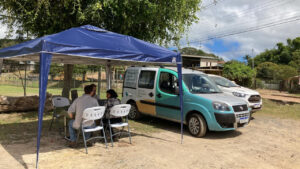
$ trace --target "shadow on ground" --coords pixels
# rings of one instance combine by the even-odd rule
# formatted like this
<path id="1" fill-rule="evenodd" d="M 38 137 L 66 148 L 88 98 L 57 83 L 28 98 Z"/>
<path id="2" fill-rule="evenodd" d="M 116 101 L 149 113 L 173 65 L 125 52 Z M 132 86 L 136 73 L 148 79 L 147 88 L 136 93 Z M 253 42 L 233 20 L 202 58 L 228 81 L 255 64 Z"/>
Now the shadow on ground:
<path id="1" fill-rule="evenodd" d="M 21 164 L 25 168 L 29 168 L 23 159 L 23 155 L 36 154 L 36 149 L 37 127 L 38 123 L 35 120 L 37 118 L 37 114 L 28 114 L 24 113 L 22 116 L 22 120 L 14 123 L 4 124 L 0 124 L 0 142 L 6 151 Z M 173 142 L 175 141 L 170 139 L 157 137 L 152 133 L 159 132 L 166 130 L 180 135 L 180 125 L 181 124 L 153 117 L 145 116 L 140 120 L 131 123 L 137 123 L 130 127 L 135 129 L 131 131 L 131 137 L 139 136 L 146 137 L 152 139 L 156 139 L 169 142 Z M 53 130 L 49 132 L 49 128 L 51 120 L 48 115 L 47 119 L 43 121 L 43 128 L 42 133 L 40 153 L 50 152 L 63 149 L 69 149 L 66 145 L 66 140 L 63 139 L 63 134 L 59 134 L 58 130 L 58 126 L 54 126 Z M 208 132 L 204 139 L 223 139 L 235 137 L 239 136 L 242 133 L 238 131 L 229 131 L 225 132 Z M 184 127 L 184 136 L 187 137 L 192 137 L 188 132 L 186 127 Z M 150 127 L 154 130 L 150 132 L 141 129 L 146 126 L 146 127 Z M 34 121 L 25 122 L 21 121 L 24 119 L 29 120 L 34 120 Z M 62 127 L 62 120 L 58 124 Z M 127 137 L 127 135 L 123 134 L 122 137 Z M 197 139 L 202 139 L 200 138 L 194 138 Z M 83 144 L 80 146 L 83 147 Z"/>
<path id="2" fill-rule="evenodd" d="M 152 126 L 154 129 L 165 130 L 173 132 L 179 134 L 181 134 L 181 128 L 180 123 L 178 123 L 162 119 L 154 117 L 148 116 L 143 116 L 143 118 L 135 122 L 138 123 L 139 123 Z M 203 138 L 202 139 L 223 139 L 236 137 L 242 134 L 240 131 L 234 130 L 232 131 L 226 131 L 218 132 L 208 131 L 205 137 Z M 187 125 L 186 127 L 184 124 L 183 131 L 183 135 L 185 136 L 192 137 L 188 131 Z M 194 138 L 196 139 L 200 139 L 202 138 Z"/>

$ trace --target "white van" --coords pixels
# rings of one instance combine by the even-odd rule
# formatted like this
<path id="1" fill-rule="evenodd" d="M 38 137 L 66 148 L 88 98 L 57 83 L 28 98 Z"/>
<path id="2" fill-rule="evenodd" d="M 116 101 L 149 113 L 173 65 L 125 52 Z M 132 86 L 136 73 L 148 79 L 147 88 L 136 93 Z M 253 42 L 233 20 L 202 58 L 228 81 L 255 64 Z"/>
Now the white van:
<path id="1" fill-rule="evenodd" d="M 217 86 L 207 75 L 201 72 L 187 69 L 183 69 L 183 100 L 184 122 L 188 127 L 190 133 L 194 136 L 199 137 L 203 137 L 208 129 L 212 131 L 218 131 L 235 130 L 236 128 L 245 126 L 249 121 L 250 113 L 250 109 L 245 101 L 239 98 L 223 93 Z M 134 119 L 140 118 L 142 114 L 149 115 L 177 122 L 181 122 L 181 117 L 177 81 L 178 76 L 175 68 L 136 67 L 131 67 L 126 70 L 123 87 L 123 93 L 122 102 L 133 105 L 129 114 L 129 118 Z"/>

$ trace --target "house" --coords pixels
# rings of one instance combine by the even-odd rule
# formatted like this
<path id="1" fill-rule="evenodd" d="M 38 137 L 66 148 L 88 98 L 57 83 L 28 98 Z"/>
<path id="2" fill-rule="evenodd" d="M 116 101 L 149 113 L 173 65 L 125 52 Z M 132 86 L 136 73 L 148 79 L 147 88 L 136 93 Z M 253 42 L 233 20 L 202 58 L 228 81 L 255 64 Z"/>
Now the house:
<path id="1" fill-rule="evenodd" d="M 205 73 L 213 74 L 222 75 L 223 64 L 226 62 L 222 61 L 219 61 L 219 59 L 215 57 L 208 56 L 190 55 L 182 54 L 183 67 L 188 68 L 195 69 L 201 71 Z"/>

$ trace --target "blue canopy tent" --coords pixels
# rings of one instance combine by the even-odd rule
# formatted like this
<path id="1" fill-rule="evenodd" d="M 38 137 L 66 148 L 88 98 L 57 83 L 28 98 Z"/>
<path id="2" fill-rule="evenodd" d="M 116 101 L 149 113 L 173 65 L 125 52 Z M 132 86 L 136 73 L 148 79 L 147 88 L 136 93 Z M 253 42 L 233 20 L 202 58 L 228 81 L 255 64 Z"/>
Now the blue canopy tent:
<path id="1" fill-rule="evenodd" d="M 45 103 L 48 77 L 51 62 L 55 63 L 74 64 L 91 64 L 114 65 L 135 65 L 139 64 L 143 65 L 148 64 L 154 65 L 177 64 L 180 95 L 181 117 L 181 142 L 183 138 L 183 106 L 182 79 L 181 70 L 182 66 L 180 53 L 177 53 L 162 47 L 132 37 L 111 32 L 105 30 L 91 25 L 86 25 L 79 27 L 73 28 L 54 34 L 39 38 L 10 47 L 6 48 L 0 50 L 0 60 L 5 59 L 20 61 L 33 61 L 40 62 L 39 93 L 38 126 L 37 149 L 36 167 L 38 167 L 39 151 L 44 107 Z"/>

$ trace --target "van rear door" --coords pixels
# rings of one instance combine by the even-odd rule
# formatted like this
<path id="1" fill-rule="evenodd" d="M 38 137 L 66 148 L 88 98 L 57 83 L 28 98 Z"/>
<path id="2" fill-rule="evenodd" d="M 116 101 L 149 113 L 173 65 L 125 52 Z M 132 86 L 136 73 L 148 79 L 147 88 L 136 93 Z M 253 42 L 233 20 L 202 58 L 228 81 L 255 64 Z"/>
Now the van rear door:
<path id="1" fill-rule="evenodd" d="M 155 102 L 155 96 L 156 92 L 155 89 L 155 85 L 156 79 L 157 69 L 149 69 L 143 70 L 143 68 L 140 72 L 139 76 L 137 94 L 137 106 L 139 111 L 145 114 L 154 115 L 156 115 Z"/>

